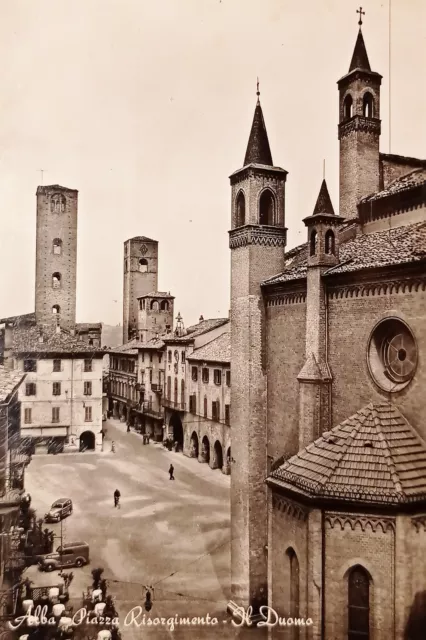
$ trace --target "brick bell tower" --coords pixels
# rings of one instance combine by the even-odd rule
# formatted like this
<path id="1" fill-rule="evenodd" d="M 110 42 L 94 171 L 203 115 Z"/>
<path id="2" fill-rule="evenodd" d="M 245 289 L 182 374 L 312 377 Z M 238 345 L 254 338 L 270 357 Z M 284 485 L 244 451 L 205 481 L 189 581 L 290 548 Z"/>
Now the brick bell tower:
<path id="1" fill-rule="evenodd" d="M 382 76 L 371 70 L 362 32 L 362 11 L 359 22 L 360 26 L 348 74 L 338 80 L 339 96 L 339 120 L 338 135 L 340 143 L 340 215 L 348 219 L 357 219 L 357 204 L 361 198 L 379 190 L 380 176 L 379 144 L 381 131 L 380 108 L 380 88 Z"/>
<path id="2" fill-rule="evenodd" d="M 287 172 L 273 163 L 258 91 L 258 98 L 243 167 L 231 175 L 232 203 L 232 222 L 229 234 L 231 254 L 231 349 L 232 375 L 231 408 L 232 439 L 231 478 L 231 567 L 232 599 L 227 610 L 235 614 L 237 608 L 252 606 L 254 615 L 267 600 L 267 496 L 265 480 L 267 474 L 266 435 L 266 367 L 264 358 L 265 314 L 260 283 L 284 269 L 284 252 L 286 241 L 285 214 L 285 185 Z"/>
<path id="3" fill-rule="evenodd" d="M 37 203 L 35 302 L 36 324 L 48 327 L 59 325 L 64 329 L 74 329 L 76 317 L 77 236 L 78 191 L 57 185 L 39 186 L 36 193 Z"/>

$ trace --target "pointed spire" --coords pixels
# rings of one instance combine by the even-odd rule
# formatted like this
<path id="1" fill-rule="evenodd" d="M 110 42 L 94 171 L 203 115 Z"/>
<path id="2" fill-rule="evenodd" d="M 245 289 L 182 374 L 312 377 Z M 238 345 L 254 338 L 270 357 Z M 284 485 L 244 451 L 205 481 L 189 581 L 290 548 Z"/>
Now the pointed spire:
<path id="1" fill-rule="evenodd" d="M 349 73 L 359 68 L 365 71 L 371 71 L 371 69 L 366 49 L 362 32 L 361 27 L 360 27 L 353 54 L 349 70 Z"/>
<path id="2" fill-rule="evenodd" d="M 245 156 L 244 162 L 244 166 L 252 163 L 273 166 L 273 163 L 267 133 L 260 101 L 259 81 L 257 78 L 257 101 L 252 126 Z"/>
<path id="3" fill-rule="evenodd" d="M 325 179 L 323 179 L 320 190 L 318 198 L 312 215 L 331 214 L 335 214 Z"/>

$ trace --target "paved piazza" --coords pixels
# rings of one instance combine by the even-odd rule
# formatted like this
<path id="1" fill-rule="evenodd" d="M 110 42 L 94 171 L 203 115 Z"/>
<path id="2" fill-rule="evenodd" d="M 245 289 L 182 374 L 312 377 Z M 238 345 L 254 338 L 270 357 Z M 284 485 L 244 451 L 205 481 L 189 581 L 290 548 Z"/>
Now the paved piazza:
<path id="1" fill-rule="evenodd" d="M 124 640 L 135 638 L 231 638 L 258 635 L 261 631 L 235 629 L 226 613 L 226 605 L 230 595 L 230 527 L 229 498 L 230 478 L 178 453 L 169 452 L 160 444 L 143 445 L 141 437 L 116 421 L 108 421 L 103 453 L 93 453 L 34 456 L 26 474 L 26 487 L 31 495 L 38 517 L 42 517 L 54 500 L 60 497 L 70 497 L 74 504 L 74 513 L 63 522 L 64 542 L 83 540 L 90 544 L 91 565 L 72 569 L 75 577 L 70 588 L 74 602 L 91 583 L 91 568 L 102 567 L 109 582 L 109 591 L 116 599 Z M 124 626 L 125 613 L 144 602 L 146 584 L 154 585 L 153 607 L 149 617 L 191 616 L 216 616 L 219 622 L 217 626 L 177 627 L 171 632 L 170 627 Z M 35 566 L 26 570 L 35 585 L 58 583 L 57 572 L 41 574 Z M 117 487 L 121 493 L 121 510 L 113 507 L 113 492 Z M 175 481 L 169 481 L 168 469 L 171 461 L 175 468 Z M 49 525 L 60 536 L 60 524 Z M 111 452 L 111 440 L 116 443 L 116 453 Z"/>

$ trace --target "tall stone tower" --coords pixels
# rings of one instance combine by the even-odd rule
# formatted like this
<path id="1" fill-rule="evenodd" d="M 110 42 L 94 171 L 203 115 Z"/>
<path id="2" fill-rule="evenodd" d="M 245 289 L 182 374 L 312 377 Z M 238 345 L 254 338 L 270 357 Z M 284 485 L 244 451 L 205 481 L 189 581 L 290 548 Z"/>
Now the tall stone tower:
<path id="1" fill-rule="evenodd" d="M 361 29 L 360 27 L 348 74 L 343 77 L 338 81 L 339 94 L 339 126 L 338 131 L 340 143 L 340 215 L 348 219 L 353 219 L 357 217 L 357 204 L 361 198 L 379 190 L 380 167 L 379 154 L 379 143 L 381 130 L 380 109 L 380 88 L 382 76 L 371 70 Z"/>
<path id="2" fill-rule="evenodd" d="M 138 315 L 139 307 L 138 298 L 158 290 L 158 241 L 141 236 L 125 241 L 124 246 L 124 279 L 123 302 L 123 341 L 124 343 L 138 335 Z"/>
<path id="3" fill-rule="evenodd" d="M 61 327 L 70 329 L 75 326 L 76 308 L 77 233 L 78 197 L 78 191 L 55 185 L 49 186 L 39 186 L 36 193 L 37 201 L 35 311 L 37 324 L 46 326 L 59 324 Z"/>
<path id="4" fill-rule="evenodd" d="M 141 342 L 145 343 L 157 335 L 161 335 L 171 332 L 173 328 L 174 310 L 174 297 L 170 293 L 156 292 L 151 292 L 150 295 L 141 296 L 138 300 L 139 307 L 138 326 L 138 335 Z"/>
<path id="5" fill-rule="evenodd" d="M 267 601 L 267 497 L 265 479 L 267 472 L 266 437 L 266 371 L 263 350 L 265 325 L 264 308 L 260 285 L 266 279 L 283 270 L 286 239 L 285 216 L 285 186 L 287 171 L 273 165 L 272 158 L 258 92 L 258 98 L 243 167 L 230 176 L 232 191 L 232 221 L 230 234 L 231 264 L 231 340 L 232 386 L 231 411 L 232 438 L 231 497 L 231 564 L 232 598 L 228 609 L 235 612 L 235 608 L 252 606 L 254 613 Z"/>

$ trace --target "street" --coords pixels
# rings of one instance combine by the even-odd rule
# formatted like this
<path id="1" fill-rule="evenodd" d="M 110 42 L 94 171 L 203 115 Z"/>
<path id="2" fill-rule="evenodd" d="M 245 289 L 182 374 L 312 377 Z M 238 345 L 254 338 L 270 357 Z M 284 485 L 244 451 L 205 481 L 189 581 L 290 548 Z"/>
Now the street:
<path id="1" fill-rule="evenodd" d="M 169 452 L 160 444 L 143 445 L 141 435 L 126 432 L 126 425 L 112 419 L 104 424 L 107 432 L 102 453 L 84 453 L 34 456 L 26 472 L 26 488 L 32 497 L 32 506 L 37 510 L 37 517 L 42 517 L 54 500 L 64 497 L 73 499 L 74 513 L 63 521 L 63 542 L 86 541 L 90 546 L 90 564 L 80 569 L 73 568 L 74 580 L 71 586 L 73 600 L 91 585 L 91 569 L 103 566 L 110 593 L 115 597 L 124 640 L 143 637 L 152 638 L 189 638 L 242 637 L 241 630 L 234 628 L 226 614 L 226 605 L 230 596 L 230 542 L 229 477 L 179 453 Z M 145 617 L 217 616 L 218 625 L 175 626 L 173 633 L 169 625 L 147 626 L 124 626 L 126 615 L 132 608 L 143 604 L 145 599 L 144 585 L 154 585 L 153 608 Z M 59 583 L 58 572 L 42 573 L 34 566 L 26 571 L 35 586 Z M 121 492 L 120 508 L 114 508 L 113 495 L 115 488 Z M 60 524 L 49 525 L 58 537 L 55 547 L 60 544 Z M 175 468 L 175 480 L 169 480 L 168 469 L 171 462 Z M 111 453 L 111 441 L 115 441 L 115 453 Z M 141 613 L 137 622 L 144 620 Z"/>

